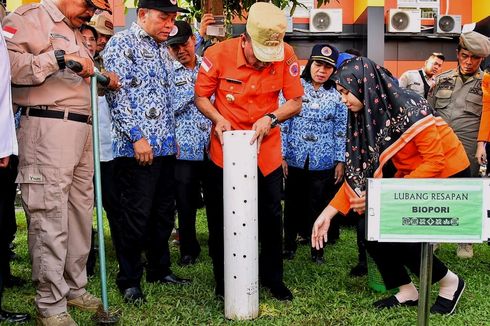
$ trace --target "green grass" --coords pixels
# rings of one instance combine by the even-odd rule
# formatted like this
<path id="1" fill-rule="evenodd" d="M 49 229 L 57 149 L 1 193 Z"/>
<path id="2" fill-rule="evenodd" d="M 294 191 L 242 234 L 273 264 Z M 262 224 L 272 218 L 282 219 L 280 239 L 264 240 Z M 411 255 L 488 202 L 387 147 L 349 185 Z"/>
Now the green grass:
<path id="1" fill-rule="evenodd" d="M 342 228 L 341 238 L 336 245 L 327 247 L 325 255 L 326 263 L 320 266 L 309 261 L 309 247 L 301 246 L 294 261 L 285 261 L 285 282 L 291 289 L 295 297 L 294 302 L 284 303 L 276 300 L 265 290 L 260 290 L 260 315 L 253 323 L 259 325 L 333 325 L 337 326 L 378 325 L 417 325 L 417 308 L 399 308 L 386 311 L 377 311 L 371 307 L 371 303 L 387 295 L 373 292 L 367 285 L 367 277 L 351 278 L 348 274 L 351 266 L 356 263 L 357 255 L 354 230 L 350 228 Z M 127 305 L 123 301 L 114 282 L 117 269 L 114 253 L 111 246 L 109 233 L 106 226 L 109 301 L 111 308 L 120 309 L 122 315 L 120 325 L 200 325 L 249 324 L 253 322 L 234 322 L 224 319 L 224 304 L 215 298 L 211 265 L 207 252 L 207 231 L 204 212 L 200 210 L 198 220 L 198 234 L 202 247 L 202 252 L 198 265 L 180 268 L 175 262 L 172 268 L 177 275 L 194 279 L 191 286 L 177 286 L 148 284 L 143 281 L 142 286 L 148 302 L 140 306 Z M 454 316 L 430 316 L 430 325 L 462 326 L 490 325 L 490 247 L 482 244 L 475 246 L 475 257 L 470 260 L 461 260 L 455 257 L 455 244 L 445 244 L 439 251 L 439 255 L 451 269 L 462 276 L 467 282 L 467 287 Z M 30 284 L 21 288 L 7 289 L 4 294 L 3 307 L 15 311 L 25 311 L 35 315 L 34 300 L 35 290 Z M 19 228 L 16 239 L 18 259 L 13 264 L 13 273 L 26 279 L 30 279 L 30 268 L 27 248 L 25 214 L 18 213 L 17 217 Z M 77 311 L 71 310 L 72 317 L 81 325 L 91 325 L 91 314 Z M 94 277 L 89 280 L 88 290 L 100 296 L 100 278 Z M 171 246 L 172 261 L 176 262 L 178 258 L 178 247 Z M 433 287 L 432 301 L 437 294 L 437 287 Z"/>

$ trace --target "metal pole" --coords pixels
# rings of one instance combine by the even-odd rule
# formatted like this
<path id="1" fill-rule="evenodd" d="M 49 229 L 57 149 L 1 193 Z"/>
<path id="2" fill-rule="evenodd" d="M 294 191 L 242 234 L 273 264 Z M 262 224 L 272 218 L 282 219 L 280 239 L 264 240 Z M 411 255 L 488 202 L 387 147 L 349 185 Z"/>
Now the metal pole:
<path id="1" fill-rule="evenodd" d="M 433 244 L 425 242 L 421 246 L 421 254 L 420 277 L 419 302 L 418 307 L 418 317 L 417 326 L 429 326 L 429 308 L 431 288 L 432 279 L 433 251 Z"/>
<path id="2" fill-rule="evenodd" d="M 93 155 L 94 163 L 95 185 L 97 228 L 98 234 L 99 256 L 100 275 L 101 283 L 102 300 L 104 312 L 108 312 L 108 299 L 107 290 L 106 269 L 105 250 L 104 233 L 102 209 L 101 175 L 100 166 L 99 133 L 98 110 L 98 103 L 97 80 L 95 76 L 92 76 L 90 80 L 91 82 L 91 98 L 92 120 Z"/>

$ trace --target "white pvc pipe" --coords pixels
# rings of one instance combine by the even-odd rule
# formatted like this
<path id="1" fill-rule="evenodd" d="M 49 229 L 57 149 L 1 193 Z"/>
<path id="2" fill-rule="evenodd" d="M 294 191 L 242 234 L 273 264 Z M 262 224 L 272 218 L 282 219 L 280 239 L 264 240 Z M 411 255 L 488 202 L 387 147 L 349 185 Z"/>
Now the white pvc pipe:
<path id="1" fill-rule="evenodd" d="M 257 165 L 257 149 L 256 142 L 250 146 L 250 141 L 255 132 L 250 130 L 244 131 L 235 130 L 224 133 L 223 157 L 224 161 L 223 179 L 224 193 L 224 265 L 225 297 L 224 301 L 225 317 L 234 320 L 241 320 L 257 318 L 259 311 L 258 280 L 258 225 L 257 218 L 258 214 Z"/>

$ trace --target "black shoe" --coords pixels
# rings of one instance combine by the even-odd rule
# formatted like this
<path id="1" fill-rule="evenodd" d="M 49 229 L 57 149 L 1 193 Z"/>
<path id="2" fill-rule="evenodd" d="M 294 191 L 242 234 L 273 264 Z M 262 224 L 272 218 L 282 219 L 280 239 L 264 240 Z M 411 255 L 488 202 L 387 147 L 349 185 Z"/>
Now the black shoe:
<path id="1" fill-rule="evenodd" d="M 19 287 L 24 285 L 28 282 L 23 279 L 22 278 L 11 275 L 10 276 L 6 278 L 4 284 L 5 288 Z"/>
<path id="2" fill-rule="evenodd" d="M 311 251 L 311 258 L 313 262 L 319 265 L 323 264 L 325 262 L 323 257 L 324 253 L 323 249 L 319 249 L 319 250 L 312 248 Z"/>
<path id="3" fill-rule="evenodd" d="M 215 295 L 219 300 L 224 301 L 224 286 L 218 286 L 218 284 L 215 288 Z"/>
<path id="4" fill-rule="evenodd" d="M 310 243 L 310 241 L 308 237 L 298 236 L 297 241 L 300 245 L 306 245 Z"/>
<path id="5" fill-rule="evenodd" d="M 399 306 L 414 306 L 418 305 L 418 300 L 408 300 L 404 302 L 399 302 L 397 298 L 394 296 L 390 296 L 390 297 L 382 299 L 373 303 L 374 307 L 378 309 L 383 309 L 388 308 L 386 309 L 393 308 Z"/>
<path id="6" fill-rule="evenodd" d="M 322 257 L 324 256 L 312 256 L 312 261 L 317 264 L 320 265 L 324 264 L 325 262 L 324 258 Z"/>
<path id="7" fill-rule="evenodd" d="M 283 253 L 283 259 L 289 260 L 293 260 L 295 256 L 295 251 L 291 250 L 284 250 Z"/>
<path id="8" fill-rule="evenodd" d="M 459 281 L 457 289 L 453 296 L 453 300 L 449 300 L 440 296 L 439 295 L 430 310 L 431 313 L 446 314 L 452 314 L 454 311 L 465 288 L 465 283 L 463 279 L 459 278 Z"/>
<path id="9" fill-rule="evenodd" d="M 292 301 L 293 299 L 293 295 L 289 289 L 287 288 L 283 282 L 275 284 L 268 286 L 270 285 L 263 285 L 269 289 L 273 297 L 279 300 L 284 301 Z"/>
<path id="10" fill-rule="evenodd" d="M 190 255 L 183 255 L 185 256 L 181 257 L 178 263 L 179 266 L 186 266 L 193 265 L 196 263 L 197 259 L 198 258 Z"/>
<path id="11" fill-rule="evenodd" d="M 19 313 L 10 312 L 0 309 L 0 322 L 17 323 L 24 323 L 29 321 L 30 320 L 30 316 L 29 314 Z"/>
<path id="12" fill-rule="evenodd" d="M 367 267 L 365 264 L 359 263 L 357 265 L 353 267 L 350 271 L 350 276 L 357 277 L 367 275 L 368 272 Z"/>
<path id="13" fill-rule="evenodd" d="M 140 288 L 138 287 L 133 287 L 122 290 L 123 296 L 124 299 L 126 303 L 142 303 L 146 302 L 145 296 L 143 294 Z"/>
<path id="14" fill-rule="evenodd" d="M 160 283 L 169 284 L 174 284 L 179 285 L 188 284 L 192 283 L 190 279 L 187 279 L 181 278 L 173 274 L 168 274 L 168 275 L 157 277 L 148 277 L 147 275 L 147 282 L 152 283 L 156 283 L 156 282 Z"/>

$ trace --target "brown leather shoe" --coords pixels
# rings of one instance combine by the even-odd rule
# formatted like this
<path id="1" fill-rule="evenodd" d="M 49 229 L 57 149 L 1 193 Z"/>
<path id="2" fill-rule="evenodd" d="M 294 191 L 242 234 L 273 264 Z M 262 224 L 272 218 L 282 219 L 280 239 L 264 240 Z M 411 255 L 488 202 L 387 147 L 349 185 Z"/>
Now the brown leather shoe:
<path id="1" fill-rule="evenodd" d="M 96 312 L 102 304 L 101 300 L 88 292 L 85 292 L 84 294 L 76 298 L 71 299 L 67 301 L 67 305 L 73 307 L 75 307 L 83 311 Z"/>
<path id="2" fill-rule="evenodd" d="M 69 313 L 65 312 L 62 312 L 62 313 L 48 317 L 45 317 L 38 314 L 36 318 L 36 325 L 39 326 L 78 326 L 78 325 L 72 318 Z"/>

